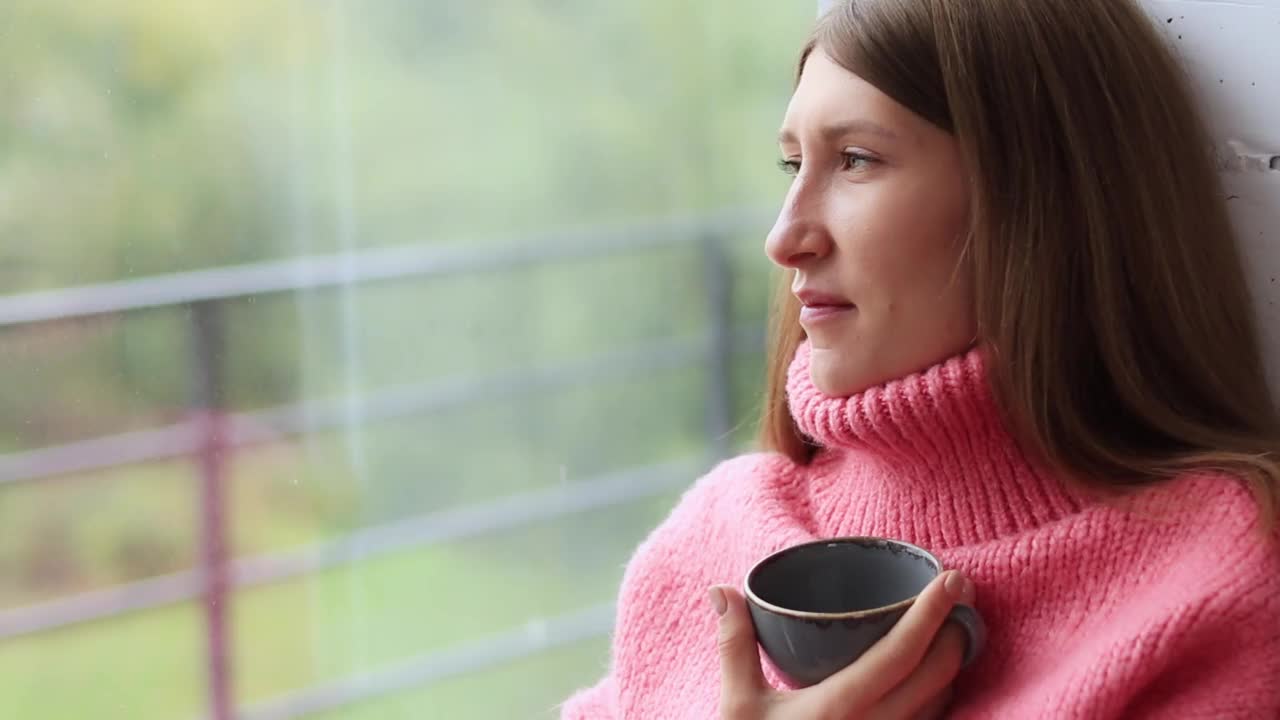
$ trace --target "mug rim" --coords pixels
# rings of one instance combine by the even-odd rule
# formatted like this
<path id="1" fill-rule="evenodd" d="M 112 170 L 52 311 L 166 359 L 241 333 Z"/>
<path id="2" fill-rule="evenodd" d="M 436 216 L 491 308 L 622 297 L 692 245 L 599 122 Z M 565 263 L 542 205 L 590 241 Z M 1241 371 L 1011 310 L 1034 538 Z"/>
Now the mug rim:
<path id="1" fill-rule="evenodd" d="M 855 544 L 866 545 L 866 540 L 902 546 L 918 552 L 933 562 L 937 569 L 936 577 L 945 571 L 941 561 L 929 551 L 911 543 L 895 539 L 875 536 L 843 536 L 814 540 L 783 548 L 757 561 L 747 572 L 743 582 L 744 593 L 748 601 L 766 611 L 779 615 L 801 619 L 828 620 L 858 619 L 880 615 L 911 606 L 921 593 L 917 593 L 905 599 L 891 604 L 863 610 L 858 610 L 835 613 L 795 610 L 781 607 L 768 602 L 758 597 L 751 588 L 751 579 L 762 566 L 781 556 L 810 546 L 840 544 Z"/>

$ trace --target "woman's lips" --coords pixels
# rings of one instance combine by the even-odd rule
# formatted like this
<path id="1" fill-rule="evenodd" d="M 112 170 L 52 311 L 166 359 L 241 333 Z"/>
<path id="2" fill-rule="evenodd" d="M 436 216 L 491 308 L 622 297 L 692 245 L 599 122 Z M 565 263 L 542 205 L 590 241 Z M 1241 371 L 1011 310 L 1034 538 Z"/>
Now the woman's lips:
<path id="1" fill-rule="evenodd" d="M 811 324 L 840 317 L 845 313 L 856 308 L 853 304 L 838 296 L 832 294 L 806 289 L 799 289 L 794 293 L 803 305 L 800 314 L 800 321 L 805 324 Z"/>
<path id="2" fill-rule="evenodd" d="M 801 308 L 799 320 L 803 324 L 814 324 L 819 322 L 837 318 L 854 309 L 856 307 L 850 304 L 840 305 L 820 305 L 806 305 Z"/>

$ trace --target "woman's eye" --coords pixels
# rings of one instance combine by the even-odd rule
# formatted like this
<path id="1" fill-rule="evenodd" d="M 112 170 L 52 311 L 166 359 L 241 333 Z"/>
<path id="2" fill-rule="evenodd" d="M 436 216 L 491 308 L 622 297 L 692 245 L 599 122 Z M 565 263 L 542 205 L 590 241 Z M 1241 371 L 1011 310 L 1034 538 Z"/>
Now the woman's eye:
<path id="1" fill-rule="evenodd" d="M 800 169 L 800 162 L 796 160 L 783 159 L 779 159 L 777 165 L 782 172 L 790 176 L 794 176 L 798 174 Z"/>
<path id="2" fill-rule="evenodd" d="M 860 171 L 865 170 L 872 164 L 877 161 L 876 158 L 856 152 L 847 152 L 843 154 L 844 160 L 843 169 L 851 171 Z"/>

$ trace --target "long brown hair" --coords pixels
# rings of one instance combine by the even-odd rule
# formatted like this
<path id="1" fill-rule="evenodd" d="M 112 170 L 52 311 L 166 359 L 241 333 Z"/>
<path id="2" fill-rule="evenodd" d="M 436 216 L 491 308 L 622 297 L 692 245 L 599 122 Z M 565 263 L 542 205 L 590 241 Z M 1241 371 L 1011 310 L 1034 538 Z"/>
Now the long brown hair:
<path id="1" fill-rule="evenodd" d="M 1139 487 L 1197 469 L 1228 472 L 1248 482 L 1260 503 L 1265 531 L 1272 529 L 1280 499 L 1280 417 L 1269 395 L 1255 319 L 1207 132 L 1181 67 L 1147 15 L 1131 0 L 843 0 L 821 19 L 800 57 L 797 79 L 815 48 L 958 140 L 968 170 L 974 204 L 965 262 L 974 279 L 979 340 L 990 352 L 990 380 L 1010 428 L 1026 451 L 1084 488 L 1111 490 Z M 807 463 L 819 449 L 800 433 L 786 405 L 786 368 L 804 336 L 798 322 L 798 303 L 782 282 L 775 301 L 761 437 L 764 446 Z"/>

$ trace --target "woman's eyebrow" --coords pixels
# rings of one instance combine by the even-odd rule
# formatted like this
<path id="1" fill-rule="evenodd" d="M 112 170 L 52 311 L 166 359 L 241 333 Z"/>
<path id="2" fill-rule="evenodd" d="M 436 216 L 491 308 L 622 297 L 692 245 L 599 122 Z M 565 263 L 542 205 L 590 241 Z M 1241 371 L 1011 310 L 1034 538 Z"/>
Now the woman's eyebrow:
<path id="1" fill-rule="evenodd" d="M 898 140 L 898 135 L 890 129 L 869 120 L 860 119 L 824 126 L 818 131 L 824 140 L 831 141 L 841 137 L 857 133 L 870 134 L 889 140 Z M 778 135 L 778 144 L 796 144 L 798 140 L 796 134 L 789 129 L 783 128 Z"/>

